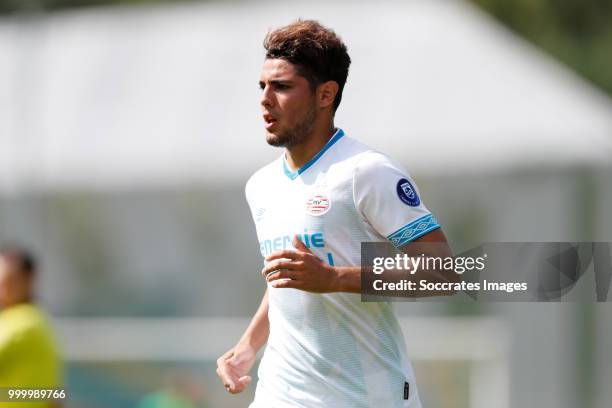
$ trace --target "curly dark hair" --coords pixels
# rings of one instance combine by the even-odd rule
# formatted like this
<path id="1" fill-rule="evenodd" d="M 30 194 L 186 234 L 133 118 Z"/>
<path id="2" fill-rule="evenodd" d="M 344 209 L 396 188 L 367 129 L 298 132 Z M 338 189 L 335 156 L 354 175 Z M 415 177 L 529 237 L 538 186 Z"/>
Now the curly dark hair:
<path id="1" fill-rule="evenodd" d="M 345 45 L 335 32 L 314 20 L 299 20 L 288 25 L 269 32 L 265 37 L 263 45 L 266 51 L 266 58 L 277 58 L 286 60 L 295 65 L 298 73 L 308 81 L 312 89 L 323 82 L 334 81 L 338 83 L 339 89 L 334 101 L 334 113 L 340 104 L 343 89 L 346 82 L 351 61 Z"/>

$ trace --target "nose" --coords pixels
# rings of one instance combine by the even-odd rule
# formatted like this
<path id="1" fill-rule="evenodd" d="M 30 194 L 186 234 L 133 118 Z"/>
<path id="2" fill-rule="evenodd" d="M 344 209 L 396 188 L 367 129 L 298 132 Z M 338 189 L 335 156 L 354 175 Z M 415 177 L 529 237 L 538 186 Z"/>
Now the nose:
<path id="1" fill-rule="evenodd" d="M 269 86 L 265 86 L 261 93 L 261 98 L 260 102 L 263 107 L 268 108 L 272 106 L 273 105 L 272 101 L 272 97 L 271 90 Z"/>

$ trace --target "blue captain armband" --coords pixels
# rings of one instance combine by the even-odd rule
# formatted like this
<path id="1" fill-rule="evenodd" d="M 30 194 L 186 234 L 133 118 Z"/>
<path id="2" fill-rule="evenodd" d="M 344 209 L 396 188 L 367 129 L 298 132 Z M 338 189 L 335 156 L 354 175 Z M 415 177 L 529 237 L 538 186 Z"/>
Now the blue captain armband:
<path id="1" fill-rule="evenodd" d="M 410 242 L 415 240 L 428 233 L 440 227 L 436 219 L 432 214 L 428 214 L 408 224 L 389 235 L 387 239 L 393 243 L 397 248 L 401 247 Z"/>

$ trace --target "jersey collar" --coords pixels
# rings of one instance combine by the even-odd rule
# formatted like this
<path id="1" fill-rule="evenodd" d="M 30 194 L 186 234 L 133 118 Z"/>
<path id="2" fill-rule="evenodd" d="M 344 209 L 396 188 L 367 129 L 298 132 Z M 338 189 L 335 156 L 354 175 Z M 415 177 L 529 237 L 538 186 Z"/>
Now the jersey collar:
<path id="1" fill-rule="evenodd" d="M 344 132 L 339 127 L 322 149 L 300 168 L 296 171 L 291 171 L 287 163 L 285 154 L 283 154 L 283 169 L 285 174 L 289 179 L 293 180 L 296 178 L 314 164 L 326 151 L 340 139 L 344 136 Z"/>

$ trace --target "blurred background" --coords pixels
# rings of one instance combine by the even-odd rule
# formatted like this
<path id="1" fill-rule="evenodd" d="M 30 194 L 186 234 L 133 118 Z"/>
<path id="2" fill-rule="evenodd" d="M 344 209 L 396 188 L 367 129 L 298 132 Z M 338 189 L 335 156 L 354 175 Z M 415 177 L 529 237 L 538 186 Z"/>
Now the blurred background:
<path id="1" fill-rule="evenodd" d="M 265 290 L 257 241 L 242 189 L 250 174 L 281 153 L 266 145 L 260 116 L 258 81 L 264 54 L 261 43 L 268 29 L 283 25 L 299 17 L 317 19 L 343 36 L 353 62 L 336 122 L 346 133 L 400 160 L 412 173 L 430 210 L 437 216 L 456 252 L 492 241 L 612 241 L 612 3 L 608 0 L 446 0 L 301 2 L 209 1 L 0 0 L 0 241 L 18 241 L 33 248 L 43 264 L 37 297 L 54 321 L 67 366 L 68 408 L 160 407 L 161 395 L 171 389 L 191 398 L 194 407 L 245 407 L 252 398 L 254 386 L 239 396 L 229 396 L 215 377 L 216 358 L 236 343 Z M 425 407 L 506 407 L 605 408 L 612 402 L 612 309 L 608 303 L 503 303 L 396 303 Z"/>

